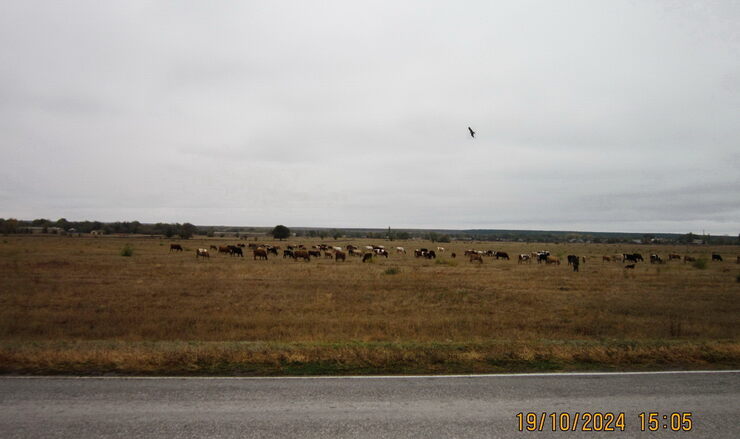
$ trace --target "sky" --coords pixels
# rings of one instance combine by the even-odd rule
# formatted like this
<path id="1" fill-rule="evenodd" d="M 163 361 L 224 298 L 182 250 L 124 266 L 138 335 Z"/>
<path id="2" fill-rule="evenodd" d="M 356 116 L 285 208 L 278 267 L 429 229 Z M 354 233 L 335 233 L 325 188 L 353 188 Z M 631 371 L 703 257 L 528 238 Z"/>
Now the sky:
<path id="1" fill-rule="evenodd" d="M 200 225 L 484 229 L 516 229 L 735 234 L 740 232 L 740 2 L 734 1 L 349 1 L 204 2 L 200 1 L 0 1 L 0 217 L 114 221 L 189 222 Z"/>

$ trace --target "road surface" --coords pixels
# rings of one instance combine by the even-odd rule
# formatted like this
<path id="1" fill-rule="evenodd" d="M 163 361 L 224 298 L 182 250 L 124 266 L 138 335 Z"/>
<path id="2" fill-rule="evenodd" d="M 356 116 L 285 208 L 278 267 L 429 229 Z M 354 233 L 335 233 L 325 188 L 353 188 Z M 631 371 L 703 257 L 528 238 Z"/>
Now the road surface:
<path id="1" fill-rule="evenodd" d="M 104 437 L 130 438 L 277 437 L 304 438 L 347 437 L 413 437 L 426 438 L 449 437 L 563 437 L 740 438 L 740 371 L 714 373 L 578 374 L 501 375 L 438 377 L 245 378 L 40 378 L 0 377 L 0 438 Z M 573 424 L 576 412 L 624 413 L 624 431 L 594 432 L 552 432 L 551 415 Z M 520 432 L 517 413 L 545 414 L 544 431 Z M 672 432 L 670 424 L 672 413 L 690 414 L 692 432 Z M 643 412 L 658 412 L 658 432 L 641 432 L 639 414 Z M 582 419 L 576 429 L 583 429 Z"/>

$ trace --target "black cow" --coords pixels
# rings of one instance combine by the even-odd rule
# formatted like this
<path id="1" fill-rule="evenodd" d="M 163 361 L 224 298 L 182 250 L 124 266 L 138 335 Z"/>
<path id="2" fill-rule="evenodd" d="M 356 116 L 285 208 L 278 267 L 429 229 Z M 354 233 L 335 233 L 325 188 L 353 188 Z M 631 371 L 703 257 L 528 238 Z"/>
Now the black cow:
<path id="1" fill-rule="evenodd" d="M 573 265 L 579 261 L 579 257 L 576 255 L 568 255 L 567 258 L 568 265 Z"/>
<path id="2" fill-rule="evenodd" d="M 663 262 L 662 258 L 659 255 L 655 254 L 651 254 L 650 257 L 650 263 L 653 264 L 655 263 L 662 264 Z"/>
<path id="3" fill-rule="evenodd" d="M 373 254 L 371 253 L 365 253 L 362 258 L 362 261 L 363 263 L 372 259 Z"/>
<path id="4" fill-rule="evenodd" d="M 233 256 L 237 256 L 244 257 L 243 253 L 242 248 L 237 246 L 231 245 L 229 245 L 230 255 Z"/>
<path id="5" fill-rule="evenodd" d="M 170 251 L 178 251 L 182 252 L 183 250 L 182 246 L 179 244 L 171 244 L 170 247 Z"/>
<path id="6" fill-rule="evenodd" d="M 431 250 L 429 252 L 428 250 L 424 256 L 425 257 L 428 259 L 434 259 L 436 258 L 436 254 L 435 251 Z"/>
<path id="7" fill-rule="evenodd" d="M 283 257 L 284 259 L 287 257 L 294 257 L 294 253 L 293 250 L 289 249 L 287 249 L 283 251 Z"/>
<path id="8" fill-rule="evenodd" d="M 494 252 L 494 254 L 497 260 L 500 259 L 510 260 L 508 253 L 506 252 Z"/>
<path id="9" fill-rule="evenodd" d="M 720 254 L 713 253 L 712 256 L 712 261 L 717 261 L 722 262 L 723 260 Z"/>

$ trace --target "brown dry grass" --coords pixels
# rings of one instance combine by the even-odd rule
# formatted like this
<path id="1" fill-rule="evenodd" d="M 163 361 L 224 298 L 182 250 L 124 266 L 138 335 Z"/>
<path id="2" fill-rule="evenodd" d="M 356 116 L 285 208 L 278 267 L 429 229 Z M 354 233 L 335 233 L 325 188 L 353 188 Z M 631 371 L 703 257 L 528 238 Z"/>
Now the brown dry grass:
<path id="1" fill-rule="evenodd" d="M 364 264 L 356 257 L 341 264 L 325 258 L 307 263 L 272 257 L 267 262 L 218 255 L 208 260 L 195 259 L 195 248 L 228 243 L 219 239 L 184 240 L 185 253 L 169 253 L 169 240 L 137 238 L 4 237 L 0 239 L 0 369 L 6 372 L 230 373 L 367 373 L 566 369 L 580 368 L 737 367 L 740 362 L 738 338 L 740 315 L 738 265 L 728 261 L 740 253 L 740 247 L 690 247 L 577 244 L 473 243 L 441 244 L 447 249 L 438 262 L 395 254 Z M 725 263 L 711 263 L 704 271 L 678 261 L 661 265 L 639 264 L 635 271 L 625 271 L 619 263 L 603 263 L 600 256 L 632 251 L 687 254 L 708 258 L 713 250 L 724 254 Z M 568 266 L 518 265 L 515 254 L 545 248 L 562 257 L 571 253 L 587 256 L 580 273 L 573 273 Z M 470 264 L 461 254 L 469 247 L 507 251 L 512 261 L 485 259 L 484 265 Z M 437 247 L 434 243 L 395 241 L 384 246 Z M 328 241 L 334 245 L 369 244 L 367 240 Z M 128 243 L 134 249 L 133 257 L 121 257 L 120 250 Z M 459 255 L 455 261 L 448 256 L 453 251 Z"/>

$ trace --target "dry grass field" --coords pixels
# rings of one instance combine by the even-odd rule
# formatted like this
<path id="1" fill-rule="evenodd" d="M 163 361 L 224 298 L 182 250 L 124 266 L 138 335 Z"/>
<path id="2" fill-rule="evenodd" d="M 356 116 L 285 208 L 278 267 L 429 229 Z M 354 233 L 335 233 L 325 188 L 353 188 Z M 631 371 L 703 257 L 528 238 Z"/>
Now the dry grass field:
<path id="1" fill-rule="evenodd" d="M 735 263 L 740 247 L 495 243 L 449 243 L 435 261 L 413 257 L 414 247 L 436 248 L 437 244 L 418 241 L 323 240 L 335 246 L 376 244 L 405 247 L 410 254 L 375 258 L 371 264 L 352 256 L 344 263 L 322 258 L 305 263 L 273 256 L 267 261 L 255 261 L 248 250 L 243 258 L 214 254 L 207 260 L 195 258 L 195 248 L 237 242 L 232 239 L 195 239 L 183 241 L 156 238 L 9 236 L 0 238 L 0 373 L 222 374 L 443 373 L 557 370 L 609 370 L 737 368 L 740 364 L 740 265 Z M 707 262 L 705 270 L 678 261 L 658 265 L 642 262 L 633 270 L 624 270 L 622 263 L 602 262 L 601 256 L 629 252 L 690 255 L 708 260 L 712 250 L 721 253 L 725 262 Z M 559 266 L 517 263 L 517 254 L 546 248 L 564 260 Z M 485 258 L 483 264 L 470 263 L 462 254 L 468 248 L 509 252 L 510 261 Z M 564 261 L 571 252 L 588 258 L 576 274 Z M 260 241 L 284 246 L 288 243 L 318 244 L 309 238 L 282 242 Z M 170 243 L 180 243 L 186 250 L 181 253 L 168 251 Z M 134 249 L 131 257 L 120 255 L 126 245 Z"/>

